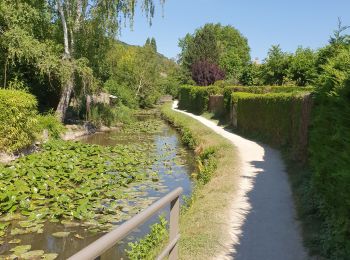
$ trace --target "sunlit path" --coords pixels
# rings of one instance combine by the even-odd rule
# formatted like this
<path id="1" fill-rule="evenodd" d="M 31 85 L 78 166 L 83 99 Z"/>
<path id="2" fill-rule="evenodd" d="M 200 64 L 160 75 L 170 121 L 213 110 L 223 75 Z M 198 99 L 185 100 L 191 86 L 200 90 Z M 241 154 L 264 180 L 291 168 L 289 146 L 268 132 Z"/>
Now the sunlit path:
<path id="1" fill-rule="evenodd" d="M 232 203 L 232 213 L 231 217 L 232 229 L 232 240 L 227 243 L 226 247 L 227 251 L 222 253 L 217 259 L 235 259 L 244 260 L 265 259 L 274 260 L 285 259 L 296 260 L 307 259 L 307 254 L 302 244 L 302 240 L 299 227 L 296 219 L 291 190 L 289 186 L 287 173 L 279 152 L 266 146 L 250 141 L 227 131 L 210 120 L 177 109 L 177 102 L 174 102 L 173 109 L 194 118 L 224 137 L 231 141 L 237 147 L 242 163 L 242 167 L 240 175 L 240 188 L 238 192 L 237 197 Z"/>

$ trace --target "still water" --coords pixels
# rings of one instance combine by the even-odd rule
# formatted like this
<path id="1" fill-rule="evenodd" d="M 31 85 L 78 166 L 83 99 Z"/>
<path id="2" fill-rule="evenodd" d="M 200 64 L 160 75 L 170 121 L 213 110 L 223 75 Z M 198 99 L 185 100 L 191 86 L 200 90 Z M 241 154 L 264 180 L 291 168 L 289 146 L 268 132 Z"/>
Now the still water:
<path id="1" fill-rule="evenodd" d="M 143 202 L 144 208 L 174 189 L 181 186 L 185 190 L 183 195 L 190 196 L 193 184 L 191 180 L 190 175 L 193 170 L 193 154 L 182 145 L 178 133 L 166 123 L 158 120 L 161 124 L 156 132 L 130 131 L 114 131 L 106 133 L 97 133 L 93 135 L 82 138 L 80 142 L 105 146 L 113 146 L 121 144 L 148 144 L 151 149 L 150 153 L 155 159 L 150 167 L 153 171 L 158 173 L 158 177 L 154 184 L 138 183 L 131 185 L 128 189 L 130 193 L 136 192 L 135 199 L 138 203 Z M 46 222 L 42 224 L 43 226 L 43 232 L 39 234 L 37 233 L 9 236 L 0 242 L 0 255 L 7 255 L 9 258 L 4 259 L 15 259 L 10 257 L 11 253 L 9 250 L 17 245 L 8 242 L 20 239 L 20 245 L 31 245 L 31 250 L 42 250 L 46 253 L 58 253 L 57 259 L 66 259 L 103 235 L 102 231 L 91 232 L 92 229 L 83 224 L 79 226 L 62 225 L 61 223 L 54 223 Z M 158 221 L 159 215 L 163 214 L 168 217 L 169 206 L 167 207 L 133 232 L 129 236 L 103 255 L 101 259 L 127 259 L 125 251 L 129 242 L 133 242 L 142 237 L 149 232 L 149 226 Z M 130 213 L 130 217 L 138 212 L 133 209 L 133 201 L 131 200 L 126 202 L 126 212 Z M 51 235 L 56 232 L 70 232 L 69 237 L 58 238 Z M 112 224 L 116 227 L 127 220 L 127 217 L 122 220 Z"/>

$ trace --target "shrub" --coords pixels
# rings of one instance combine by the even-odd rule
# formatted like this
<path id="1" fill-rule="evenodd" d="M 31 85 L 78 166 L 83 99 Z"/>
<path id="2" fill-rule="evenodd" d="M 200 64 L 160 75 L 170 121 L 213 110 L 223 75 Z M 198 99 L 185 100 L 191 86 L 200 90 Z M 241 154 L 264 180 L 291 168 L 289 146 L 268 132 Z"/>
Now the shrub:
<path id="1" fill-rule="evenodd" d="M 208 106 L 209 96 L 215 94 L 220 94 L 224 95 L 224 99 L 226 114 L 228 114 L 231 108 L 232 100 L 232 92 L 243 92 L 259 94 L 274 93 L 289 93 L 308 92 L 312 92 L 315 88 L 310 86 L 306 87 L 286 86 L 224 86 L 224 82 L 220 81 L 213 86 L 206 87 L 190 86 L 181 86 L 179 90 L 179 108 L 182 109 L 199 114 L 200 114 L 207 110 Z"/>
<path id="2" fill-rule="evenodd" d="M 101 127 L 103 125 L 107 126 L 111 126 L 116 120 L 116 110 L 108 105 L 107 105 L 100 103 L 96 103 L 98 104 L 93 104 L 91 108 L 91 112 L 89 120 L 97 127 Z"/>
<path id="3" fill-rule="evenodd" d="M 8 90 L 0 89 L 0 130 L 0 151 L 7 152 L 15 152 L 32 144 L 35 139 L 35 134 L 37 131 L 38 126 L 37 113 L 37 101 L 34 96 L 25 92 L 16 90 Z"/>
<path id="4" fill-rule="evenodd" d="M 115 121 L 117 122 L 126 123 L 124 124 L 129 124 L 135 121 L 136 120 L 134 114 L 134 110 L 133 110 L 128 107 L 123 105 L 120 105 L 117 107 L 113 109 L 116 110 L 115 115 Z"/>
<path id="5" fill-rule="evenodd" d="M 131 88 L 127 86 L 121 85 L 116 81 L 112 79 L 108 79 L 104 84 L 104 88 L 110 93 L 118 97 L 117 98 L 118 103 L 126 106 L 130 108 L 137 108 L 139 104 L 138 103 L 138 99 L 134 92 Z"/>
<path id="6" fill-rule="evenodd" d="M 223 80 L 225 77 L 225 72 L 219 68 L 219 66 L 215 64 L 209 62 L 205 60 L 201 61 L 199 61 L 193 64 L 192 67 L 192 78 L 198 85 L 203 86 L 208 86 L 213 84 L 217 81 L 219 80 Z"/>
<path id="7" fill-rule="evenodd" d="M 159 223 L 154 224 L 151 226 L 151 230 L 149 234 L 148 234 L 143 238 L 137 242 L 131 242 L 127 245 L 131 248 L 128 250 L 126 250 L 127 255 L 130 260 L 147 259 L 153 259 L 157 256 L 152 255 L 154 249 L 168 237 L 167 225 L 167 221 L 164 216 L 159 216 Z"/>
<path id="8" fill-rule="evenodd" d="M 37 120 L 38 118 L 38 130 L 41 132 L 46 129 L 48 130 L 49 136 L 50 137 L 55 139 L 59 139 L 60 138 L 60 134 L 64 132 L 65 128 L 62 124 L 57 118 L 54 114 L 49 114 L 51 113 L 43 115 L 38 115 Z"/>
<path id="9" fill-rule="evenodd" d="M 239 131 L 244 134 L 258 137 L 267 143 L 277 147 L 285 147 L 289 150 L 289 154 L 294 158 L 298 158 L 305 148 L 306 142 L 305 140 L 307 132 L 305 132 L 303 126 L 308 123 L 302 113 L 309 113 L 303 107 L 306 100 L 305 93 L 276 93 L 260 94 L 237 92 L 232 94 L 233 105 L 235 106 L 237 114 L 237 126 Z"/>
<path id="10" fill-rule="evenodd" d="M 310 134 L 310 164 L 313 171 L 311 188 L 314 192 L 315 196 L 319 199 L 319 208 L 320 214 L 325 220 L 323 228 L 320 232 L 322 235 L 321 245 L 325 256 L 330 259 L 348 259 L 350 254 L 350 155 L 350 79 L 349 75 L 350 71 L 350 54 L 349 49 L 341 52 L 335 57 L 329 60 L 327 64 L 323 67 L 324 72 L 320 78 L 320 87 L 316 93 L 315 104 Z"/>
<path id="11" fill-rule="evenodd" d="M 118 122 L 123 123 L 129 124 L 135 120 L 134 111 L 128 107 L 121 104 L 121 105 L 114 107 L 100 103 L 96 104 L 95 104 L 91 107 L 91 111 L 90 120 L 95 126 L 100 127 L 103 125 L 109 127 Z"/>
<path id="12" fill-rule="evenodd" d="M 214 86 L 208 87 L 186 86 L 182 86 L 179 90 L 179 108 L 187 110 L 197 114 L 201 114 L 207 110 L 208 106 L 209 96 L 213 94 L 219 94 L 222 92 L 222 88 Z"/>

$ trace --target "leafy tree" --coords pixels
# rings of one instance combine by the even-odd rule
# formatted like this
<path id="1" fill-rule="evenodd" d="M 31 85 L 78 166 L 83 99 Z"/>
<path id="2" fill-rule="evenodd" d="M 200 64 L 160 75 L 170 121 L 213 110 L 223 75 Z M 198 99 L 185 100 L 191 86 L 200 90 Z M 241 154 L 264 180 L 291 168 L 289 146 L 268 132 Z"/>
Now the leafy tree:
<path id="1" fill-rule="evenodd" d="M 108 72 L 110 78 L 105 85 L 106 90 L 119 97 L 121 102 L 125 105 L 131 107 L 148 107 L 152 106 L 160 95 L 165 92 L 166 85 L 170 81 L 172 85 L 176 84 L 176 80 L 175 73 L 177 66 L 174 62 L 169 60 L 155 52 L 151 45 L 147 45 L 143 47 L 125 46 L 119 43 L 114 45 L 110 50 L 107 56 Z"/>
<path id="2" fill-rule="evenodd" d="M 102 30 L 105 35 L 114 37 L 119 27 L 120 18 L 133 19 L 136 1 L 132 0 L 124 0 L 116 2 L 113 0 L 100 1 L 96 0 L 78 0 L 74 1 L 62 0 L 57 0 L 53 1 L 48 1 L 49 5 L 57 16 L 57 20 L 62 26 L 63 37 L 62 41 L 64 46 L 63 59 L 68 61 L 77 57 L 76 49 L 77 41 L 82 38 L 77 37 L 86 24 L 90 24 L 93 29 Z M 62 121 L 65 117 L 65 115 L 74 86 L 74 72 L 76 72 L 74 65 L 68 78 L 66 78 L 59 103 L 56 112 L 58 116 Z M 143 0 L 143 9 L 150 20 L 154 13 L 154 5 L 153 0 Z"/>
<path id="3" fill-rule="evenodd" d="M 225 72 L 219 68 L 216 64 L 211 63 L 208 61 L 204 60 L 202 61 L 197 61 L 192 67 L 192 77 L 195 82 L 200 86 L 208 86 L 213 84 L 217 81 L 219 80 L 223 80 L 225 77 Z"/>
<path id="4" fill-rule="evenodd" d="M 243 85 L 250 86 L 259 86 L 264 85 L 262 78 L 262 65 L 254 63 L 252 63 L 245 67 L 245 68 L 239 80 Z"/>
<path id="5" fill-rule="evenodd" d="M 304 49 L 300 46 L 292 56 L 291 56 L 288 70 L 289 76 L 298 86 L 303 86 L 312 84 L 317 77 L 316 64 L 316 55 L 314 51 L 309 48 Z"/>
<path id="6" fill-rule="evenodd" d="M 188 34 L 182 39 L 180 39 L 179 44 L 181 51 L 179 62 L 187 71 L 191 71 L 194 64 L 200 61 L 205 61 L 218 66 L 223 70 L 228 78 L 238 79 L 243 71 L 245 66 L 249 65 L 250 57 L 249 53 L 250 49 L 247 42 L 247 39 L 242 36 L 240 32 L 231 26 L 223 26 L 220 24 L 207 24 L 200 28 L 193 34 Z"/>
<path id="7" fill-rule="evenodd" d="M 288 54 L 282 51 L 279 45 L 273 45 L 268 52 L 268 57 L 264 60 L 264 64 L 262 65 L 263 77 L 264 83 L 268 85 L 283 85 L 286 80 L 287 78 L 288 80 L 288 72 L 291 55 Z"/>

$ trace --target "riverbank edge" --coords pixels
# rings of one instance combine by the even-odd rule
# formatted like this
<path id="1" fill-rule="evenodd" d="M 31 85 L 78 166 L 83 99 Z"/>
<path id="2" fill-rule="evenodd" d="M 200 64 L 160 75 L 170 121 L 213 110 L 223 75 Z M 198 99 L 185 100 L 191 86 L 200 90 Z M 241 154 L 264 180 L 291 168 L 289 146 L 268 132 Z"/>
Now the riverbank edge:
<path id="1" fill-rule="evenodd" d="M 93 128 L 93 129 L 79 125 L 64 125 L 66 131 L 59 137 L 64 141 L 74 141 L 78 140 L 83 137 L 97 133 L 100 133 L 114 131 L 120 128 L 112 126 L 113 127 L 102 126 L 98 128 Z M 36 152 L 40 150 L 39 148 L 42 142 L 46 142 L 48 138 L 44 132 L 41 142 L 37 141 L 32 145 L 21 150 L 15 154 L 11 154 L 0 152 L 0 163 L 7 164 L 15 160 L 20 158 L 31 154 Z"/>
<path id="2" fill-rule="evenodd" d="M 237 194 L 238 187 L 240 163 L 237 151 L 233 144 L 196 120 L 181 113 L 174 111 L 171 107 L 173 103 L 167 103 L 161 107 L 161 111 L 162 117 L 178 130 L 182 138 L 182 142 L 195 152 L 197 160 L 209 150 L 214 151 L 214 155 L 216 167 L 208 183 L 204 184 L 196 183 L 187 208 L 181 212 L 180 227 L 181 237 L 179 245 L 180 255 L 180 259 L 213 259 L 223 252 L 229 250 L 228 246 L 232 238 L 230 231 L 232 227 L 232 222 L 230 218 L 230 213 L 233 201 Z M 197 167 L 203 167 L 203 165 L 197 165 Z"/>

